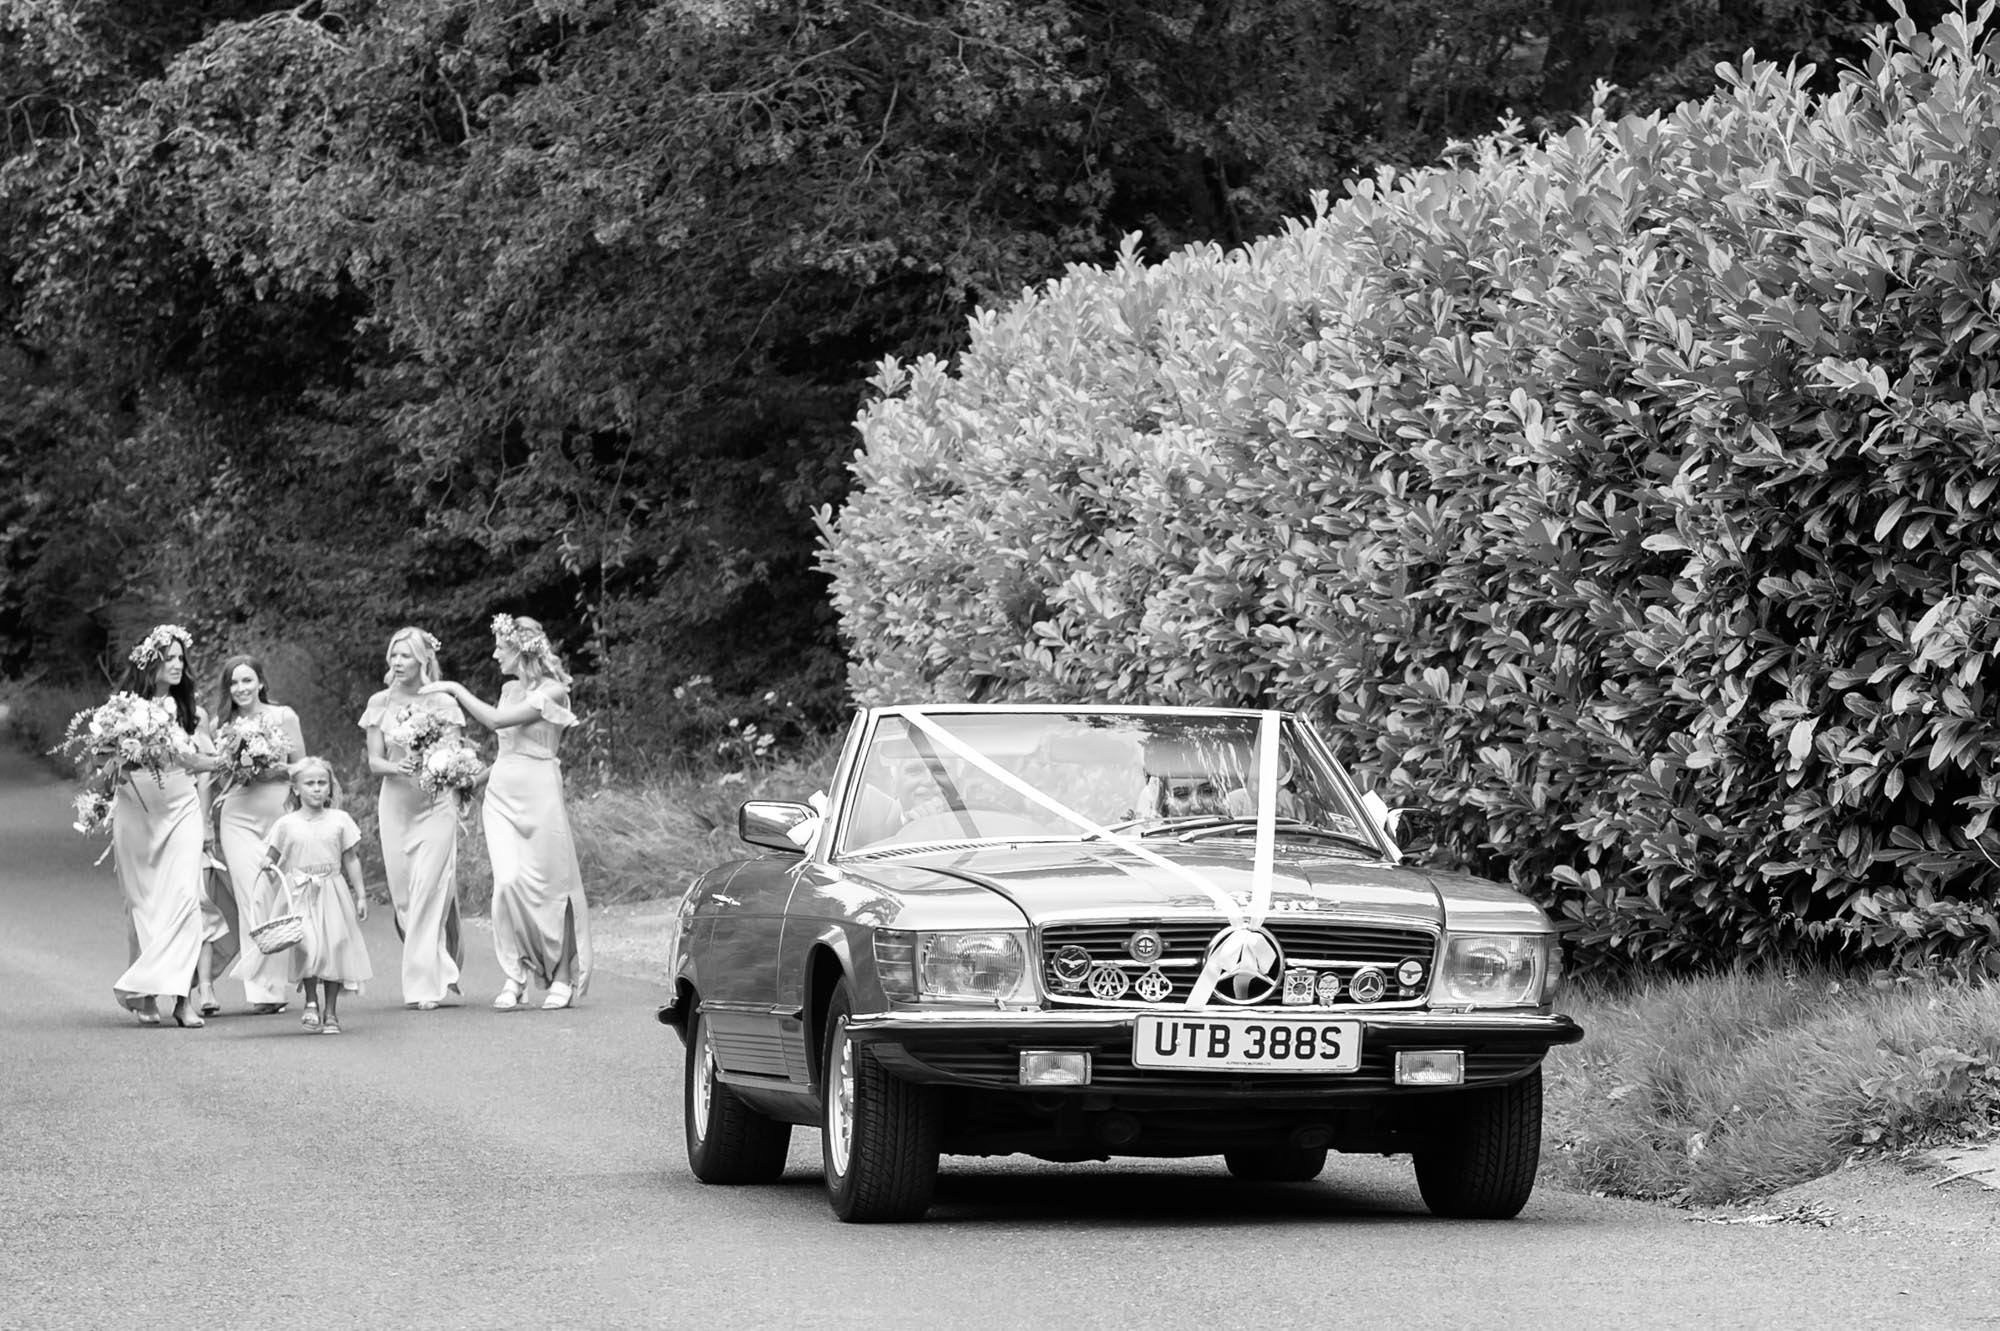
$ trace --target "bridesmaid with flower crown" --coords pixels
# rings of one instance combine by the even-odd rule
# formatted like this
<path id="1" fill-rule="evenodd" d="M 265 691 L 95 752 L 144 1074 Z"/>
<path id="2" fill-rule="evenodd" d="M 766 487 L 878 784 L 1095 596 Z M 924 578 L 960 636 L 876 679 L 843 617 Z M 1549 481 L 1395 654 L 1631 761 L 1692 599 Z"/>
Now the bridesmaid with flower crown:
<path id="1" fill-rule="evenodd" d="M 496 954 L 506 982 L 492 1006 L 505 1012 L 519 1008 L 530 982 L 547 987 L 543 1010 L 567 1008 L 585 993 L 592 961 L 586 901 L 565 802 L 557 751 L 562 731 L 576 722 L 568 706 L 570 677 L 538 621 L 501 614 L 494 618 L 495 658 L 508 680 L 497 704 L 487 705 L 455 681 L 426 683 L 424 692 L 451 694 L 473 720 L 498 733 L 498 755 L 489 773 L 481 817 L 493 870 L 492 922 Z"/>
<path id="2" fill-rule="evenodd" d="M 424 792 L 413 774 L 418 756 L 408 747 L 426 732 L 442 735 L 462 730 L 466 718 L 452 698 L 427 690 L 440 675 L 437 638 L 416 627 L 403 627 L 390 636 L 386 651 L 385 688 L 372 696 L 358 724 L 366 730 L 370 771 L 381 778 L 378 813 L 381 848 L 399 936 L 404 941 L 401 977 L 404 1005 L 426 1011 L 438 1009 L 448 995 L 457 993 L 464 962 L 456 881 L 458 830 L 456 798 L 452 794 Z"/>
<path id="3" fill-rule="evenodd" d="M 191 635 L 177 624 L 156 626 L 130 654 L 126 690 L 171 712 L 172 753 L 159 777 L 142 769 L 117 772 L 110 818 L 115 872 L 127 907 L 132 965 L 113 983 L 116 999 L 145 1025 L 160 1025 L 159 997 L 174 997 L 172 1016 L 177 1025 L 193 1028 L 206 1024 L 190 1003 L 190 990 L 210 987 L 209 948 L 225 927 L 201 908 L 204 895 L 205 810 L 195 775 L 212 771 L 218 766 L 200 729 L 205 717 L 196 702 L 188 663 Z"/>
<path id="4" fill-rule="evenodd" d="M 251 726 L 269 734 L 276 759 L 266 770 L 223 793 L 216 802 L 217 839 L 233 892 L 239 925 L 244 935 L 280 912 L 278 893 L 261 870 L 264 839 L 286 808 L 293 762 L 306 754 L 299 718 L 293 709 L 270 701 L 263 661 L 248 655 L 233 655 L 225 662 L 218 682 L 213 737 L 222 745 L 233 730 L 247 733 Z M 254 1013 L 284 1012 L 289 988 L 288 959 L 282 954 L 266 955 L 253 946 L 241 949 L 232 973 L 243 982 L 246 1001 Z M 205 1015 L 220 1010 L 212 988 L 201 990 L 201 1010 Z"/>

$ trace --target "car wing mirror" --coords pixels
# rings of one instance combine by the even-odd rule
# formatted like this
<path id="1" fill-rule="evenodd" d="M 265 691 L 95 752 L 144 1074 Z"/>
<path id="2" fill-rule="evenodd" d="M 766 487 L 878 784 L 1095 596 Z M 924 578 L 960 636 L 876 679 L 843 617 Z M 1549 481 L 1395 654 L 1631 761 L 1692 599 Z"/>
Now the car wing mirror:
<path id="1" fill-rule="evenodd" d="M 1363 793 L 1363 804 L 1389 838 L 1401 848 L 1409 849 L 1413 841 L 1428 843 L 1434 830 L 1435 811 L 1427 808 L 1406 806 L 1390 807 L 1377 792 L 1371 790 Z"/>
<path id="2" fill-rule="evenodd" d="M 795 833 L 809 824 L 815 824 L 822 815 L 808 804 L 782 801 L 747 801 L 738 807 L 738 832 L 740 839 L 749 844 L 795 854 L 802 853 L 810 837 L 802 841 Z"/>

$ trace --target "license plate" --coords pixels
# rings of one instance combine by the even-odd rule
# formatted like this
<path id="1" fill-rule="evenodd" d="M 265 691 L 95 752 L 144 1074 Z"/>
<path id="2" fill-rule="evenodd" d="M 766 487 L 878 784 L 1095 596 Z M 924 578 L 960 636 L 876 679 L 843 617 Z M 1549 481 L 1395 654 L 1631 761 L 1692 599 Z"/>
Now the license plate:
<path id="1" fill-rule="evenodd" d="M 1131 1059 L 1134 1067 L 1269 1072 L 1346 1073 L 1358 1070 L 1361 1050 L 1361 1023 L 1320 1019 L 1195 1015 L 1183 1016 L 1148 1015 L 1135 1018 Z"/>

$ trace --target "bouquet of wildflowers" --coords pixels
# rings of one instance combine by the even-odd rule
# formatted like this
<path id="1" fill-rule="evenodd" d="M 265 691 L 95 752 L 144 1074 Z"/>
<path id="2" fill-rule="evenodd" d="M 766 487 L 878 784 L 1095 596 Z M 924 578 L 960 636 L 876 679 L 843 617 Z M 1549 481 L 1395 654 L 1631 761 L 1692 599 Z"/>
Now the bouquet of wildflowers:
<path id="1" fill-rule="evenodd" d="M 398 746 L 421 766 L 426 754 L 450 732 L 452 727 L 436 710 L 418 703 L 409 703 L 401 706 L 388 716 L 382 728 L 384 739 Z"/>
<path id="2" fill-rule="evenodd" d="M 472 792 L 485 771 L 485 766 L 472 746 L 455 736 L 451 741 L 435 743 L 426 750 L 419 765 L 417 780 L 421 789 L 432 794 L 449 791 L 455 795 L 461 808 L 468 803 Z"/>
<path id="3" fill-rule="evenodd" d="M 290 742 L 280 727 L 267 716 L 239 716 L 222 725 L 217 736 L 221 761 L 222 790 L 226 792 L 247 784 L 280 766 L 286 759 Z"/>
<path id="4" fill-rule="evenodd" d="M 108 834 L 110 830 L 110 816 L 113 798 L 109 783 L 101 780 L 93 780 L 86 783 L 74 797 L 73 805 L 76 816 L 73 826 L 74 830 L 85 835 Z"/>
<path id="5" fill-rule="evenodd" d="M 159 781 L 180 740 L 172 705 L 143 698 L 128 692 L 118 692 L 99 707 L 78 712 L 68 724 L 63 741 L 49 752 L 60 753 L 81 768 L 100 769 L 112 763 L 124 770 L 146 769 Z"/>

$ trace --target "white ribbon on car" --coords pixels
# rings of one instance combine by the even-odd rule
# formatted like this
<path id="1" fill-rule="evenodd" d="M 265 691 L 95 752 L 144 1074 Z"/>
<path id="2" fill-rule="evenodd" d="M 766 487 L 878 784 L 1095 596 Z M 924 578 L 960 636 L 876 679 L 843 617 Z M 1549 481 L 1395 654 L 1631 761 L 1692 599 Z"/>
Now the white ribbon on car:
<path id="1" fill-rule="evenodd" d="M 791 828 L 786 834 L 789 839 L 802 848 L 809 847 L 820 831 L 829 807 L 829 801 L 825 791 L 815 791 L 807 802 L 814 811 L 813 815 Z"/>
<path id="2" fill-rule="evenodd" d="M 1220 980 L 1245 968 L 1257 969 L 1256 958 L 1268 945 L 1260 926 L 1269 910 L 1273 876 L 1280 714 L 1266 711 L 1260 717 L 1256 766 L 1259 776 L 1256 837 L 1249 901 L 1244 905 L 1200 872 L 1162 856 L 1135 838 L 1113 831 L 1053 798 L 968 745 L 921 713 L 901 714 L 906 721 L 987 776 L 1066 821 L 1205 892 L 1231 923 L 1213 943 L 1185 1003 L 1190 1008 L 1205 1006 Z"/>

